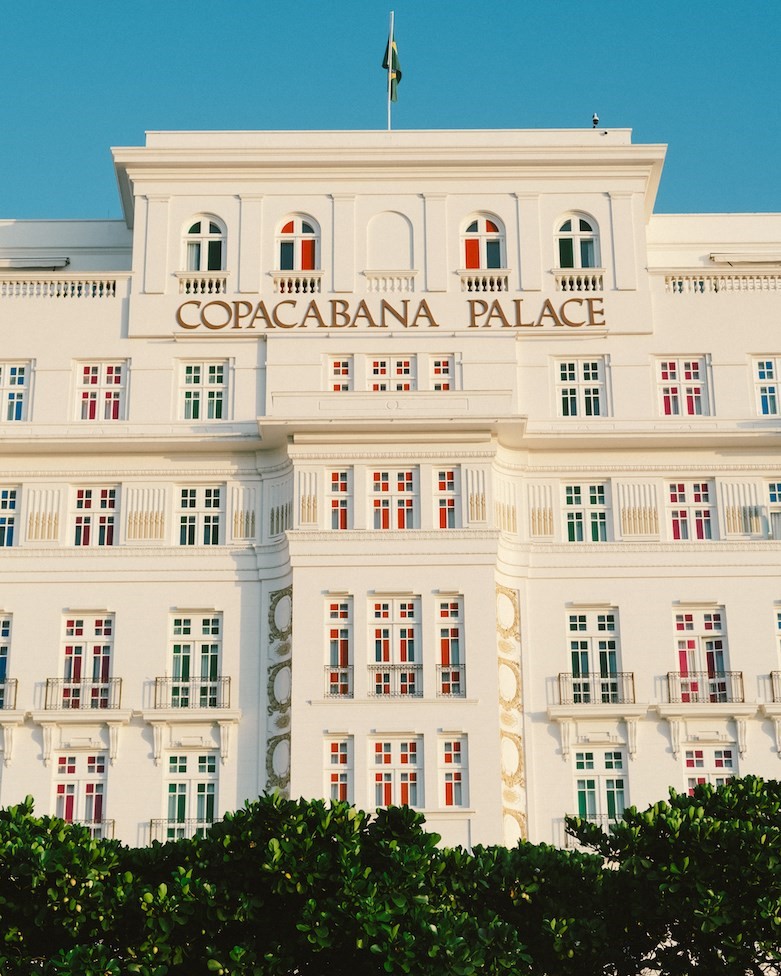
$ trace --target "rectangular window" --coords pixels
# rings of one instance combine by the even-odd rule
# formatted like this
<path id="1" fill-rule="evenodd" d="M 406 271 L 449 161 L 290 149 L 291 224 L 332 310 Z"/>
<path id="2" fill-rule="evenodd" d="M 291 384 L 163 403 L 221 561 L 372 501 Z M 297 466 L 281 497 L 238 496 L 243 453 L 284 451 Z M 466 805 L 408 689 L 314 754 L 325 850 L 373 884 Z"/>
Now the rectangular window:
<path id="1" fill-rule="evenodd" d="M 17 500 L 19 489 L 10 487 L 0 487 L 0 547 L 9 547 L 14 544 L 15 526 L 17 507 Z"/>
<path id="2" fill-rule="evenodd" d="M 422 668 L 420 652 L 420 598 L 385 598 L 372 601 L 369 606 L 370 628 L 370 644 L 373 662 L 370 666 L 370 694 L 380 697 L 396 696 L 409 697 L 420 697 L 422 693 Z"/>
<path id="3" fill-rule="evenodd" d="M 704 747 L 685 750 L 684 759 L 686 786 L 689 795 L 693 795 L 696 786 L 707 783 L 717 787 L 724 785 L 737 775 L 737 755 L 734 747 Z"/>
<path id="4" fill-rule="evenodd" d="M 216 708 L 224 705 L 221 672 L 222 615 L 205 612 L 200 614 L 177 615 L 172 618 L 170 708 Z"/>
<path id="5" fill-rule="evenodd" d="M 351 597 L 340 597 L 327 600 L 327 631 L 326 696 L 334 697 L 353 698 L 353 610 Z"/>
<path id="6" fill-rule="evenodd" d="M 468 749 L 466 736 L 447 736 L 440 741 L 440 805 L 447 808 L 468 806 Z"/>
<path id="7" fill-rule="evenodd" d="M 774 540 L 781 540 L 781 481 L 768 482 L 768 519 L 769 537 Z"/>
<path id="8" fill-rule="evenodd" d="M 575 784 L 578 816 L 591 822 L 606 824 L 619 820 L 628 805 L 627 781 L 624 774 L 625 762 L 623 750 L 580 750 L 575 752 Z"/>
<path id="9" fill-rule="evenodd" d="M 610 608 L 603 610 L 585 610 L 568 613 L 567 622 L 570 675 L 562 675 L 562 703 L 569 702 L 576 704 L 617 704 L 627 701 L 620 670 L 620 642 L 617 609 Z"/>
<path id="10" fill-rule="evenodd" d="M 219 486 L 179 488 L 179 546 L 211 546 L 220 544 L 221 538 L 222 504 L 223 489 Z"/>
<path id="11" fill-rule="evenodd" d="M 718 607 L 705 611 L 693 608 L 676 612 L 674 618 L 678 671 L 670 674 L 670 700 L 676 702 L 708 702 L 723 703 L 742 700 L 742 681 L 728 670 L 728 651 L 724 607 Z"/>
<path id="12" fill-rule="evenodd" d="M 597 417 L 607 414 L 605 359 L 601 357 L 596 359 L 563 361 L 556 363 L 556 383 L 560 417 Z"/>
<path id="13" fill-rule="evenodd" d="M 423 757 L 421 736 L 410 739 L 394 739 L 374 741 L 374 804 L 377 808 L 392 805 L 407 805 L 411 807 L 420 807 L 424 806 L 422 777 Z"/>
<path id="14" fill-rule="evenodd" d="M 123 361 L 111 363 L 81 363 L 77 365 L 78 381 L 78 415 L 81 420 L 92 421 L 112 421 L 125 419 L 125 406 L 127 363 Z"/>
<path id="15" fill-rule="evenodd" d="M 373 528 L 381 530 L 394 529 L 414 529 L 418 527 L 418 472 L 416 468 L 399 471 L 375 471 L 371 472 L 372 494 Z"/>
<path id="16" fill-rule="evenodd" d="M 58 702 L 52 703 L 57 707 L 69 709 L 98 709 L 119 707 L 118 681 L 111 678 L 111 661 L 113 645 L 113 615 L 104 616 L 82 615 L 65 617 L 64 666 L 63 678 L 59 683 L 61 694 Z"/>
<path id="17" fill-rule="evenodd" d="M 217 757 L 214 753 L 172 755 L 168 757 L 168 781 L 166 786 L 167 804 L 167 816 L 163 824 L 160 840 L 174 840 L 186 837 L 202 836 L 215 820 L 216 812 L 218 775 Z"/>
<path id="18" fill-rule="evenodd" d="M 352 527 L 352 472 L 348 470 L 330 471 L 328 475 L 329 483 L 331 529 L 340 530 L 345 530 Z"/>
<path id="19" fill-rule="evenodd" d="M 28 419 L 28 408 L 29 382 L 31 369 L 29 362 L 0 362 L 0 422 L 24 421 Z"/>
<path id="20" fill-rule="evenodd" d="M 756 409 L 759 416 L 778 416 L 780 412 L 781 401 L 779 397 L 779 378 L 781 374 L 781 357 L 763 357 L 753 361 Z"/>
<path id="21" fill-rule="evenodd" d="M 610 538 L 608 486 L 604 484 L 564 485 L 564 508 L 566 523 L 565 527 L 567 542 L 606 542 Z"/>
<path id="22" fill-rule="evenodd" d="M 697 416 L 709 414 L 709 402 L 706 377 L 706 366 L 704 357 L 681 359 L 667 359 L 657 362 L 657 377 L 660 414 L 664 416 Z"/>
<path id="23" fill-rule="evenodd" d="M 91 487 L 75 489 L 73 522 L 74 526 L 73 543 L 76 547 L 103 546 L 112 546 L 115 542 L 115 532 L 117 513 L 117 501 L 118 489 L 114 487 Z"/>
<path id="24" fill-rule="evenodd" d="M 325 762 L 326 795 L 333 801 L 354 802 L 353 765 L 353 749 L 352 736 L 347 738 L 327 739 L 325 747 L 326 751 Z"/>
<path id="25" fill-rule="evenodd" d="M 430 388 L 434 391 L 449 391 L 454 389 L 454 357 L 450 355 L 443 356 L 435 356 L 430 359 Z"/>
<path id="26" fill-rule="evenodd" d="M 436 522 L 441 529 L 460 528 L 460 470 L 454 467 L 436 470 L 435 493 L 435 503 L 437 507 Z"/>
<path id="27" fill-rule="evenodd" d="M 668 482 L 669 522 L 671 536 L 674 541 L 705 540 L 712 540 L 715 534 L 716 512 L 711 502 L 715 494 L 711 482 Z"/>
<path id="28" fill-rule="evenodd" d="M 0 615 L 0 709 L 15 708 L 15 698 L 11 686 L 8 682 L 8 665 L 10 652 L 12 620 L 11 615 Z"/>
<path id="29" fill-rule="evenodd" d="M 179 398 L 180 419 L 193 421 L 216 420 L 227 419 L 227 361 L 206 362 L 190 362 L 181 364 L 181 380 Z"/>
<path id="30" fill-rule="evenodd" d="M 336 392 L 346 392 L 353 390 L 353 360 L 352 356 L 341 356 L 329 359 L 329 390 Z"/>
<path id="31" fill-rule="evenodd" d="M 101 753 L 89 754 L 63 755 L 57 756 L 55 816 L 70 823 L 79 823 L 89 827 L 91 835 L 96 839 L 108 836 L 105 813 L 107 755 Z"/>
<path id="32" fill-rule="evenodd" d="M 465 697 L 466 691 L 463 597 L 455 596 L 439 600 L 437 605 L 438 651 L 437 669 L 438 673 L 438 695 L 442 697 Z"/>
<path id="33" fill-rule="evenodd" d="M 368 361 L 368 387 L 371 391 L 380 392 L 400 392 L 413 391 L 417 389 L 416 374 L 416 360 L 414 356 L 407 356 L 403 357 L 370 357 Z"/>

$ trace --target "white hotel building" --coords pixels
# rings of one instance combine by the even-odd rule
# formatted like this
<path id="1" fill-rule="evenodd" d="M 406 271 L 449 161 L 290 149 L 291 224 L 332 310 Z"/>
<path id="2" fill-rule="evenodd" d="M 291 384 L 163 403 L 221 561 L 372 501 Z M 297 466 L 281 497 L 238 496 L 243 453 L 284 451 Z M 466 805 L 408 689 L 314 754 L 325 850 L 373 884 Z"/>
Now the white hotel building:
<path id="1" fill-rule="evenodd" d="M 114 150 L 123 221 L 0 221 L 0 805 L 34 795 L 38 813 L 57 813 L 134 844 L 190 834 L 264 790 L 348 799 L 363 808 L 408 801 L 448 843 L 565 842 L 562 818 L 575 811 L 603 821 L 695 783 L 751 772 L 777 777 L 781 744 L 781 215 L 654 215 L 665 147 L 632 144 L 628 130 L 153 133 L 144 146 Z"/>

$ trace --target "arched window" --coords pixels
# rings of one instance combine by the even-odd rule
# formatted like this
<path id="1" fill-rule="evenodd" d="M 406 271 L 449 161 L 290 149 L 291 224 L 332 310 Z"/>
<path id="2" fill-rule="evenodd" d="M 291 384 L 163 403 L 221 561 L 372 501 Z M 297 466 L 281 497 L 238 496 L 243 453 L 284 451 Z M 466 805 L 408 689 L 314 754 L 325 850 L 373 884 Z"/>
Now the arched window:
<path id="1" fill-rule="evenodd" d="M 584 269 L 600 267 L 598 226 L 595 221 L 590 217 L 580 214 L 572 214 L 564 219 L 559 225 L 557 235 L 559 268 L 580 268 Z"/>
<path id="2" fill-rule="evenodd" d="M 226 233 L 224 227 L 216 218 L 208 216 L 200 216 L 191 223 L 185 234 L 185 270 L 196 272 L 219 271 L 224 269 Z"/>
<path id="3" fill-rule="evenodd" d="M 296 216 L 287 220 L 282 227 L 278 235 L 278 269 L 282 271 L 304 271 L 317 270 L 319 263 L 319 236 L 315 224 L 310 218 Z"/>
<path id="4" fill-rule="evenodd" d="M 468 270 L 475 269 L 497 269 L 505 267 L 504 260 L 504 232 L 496 218 L 481 215 L 471 220 L 468 224 L 463 235 L 464 257 L 464 268 Z"/>

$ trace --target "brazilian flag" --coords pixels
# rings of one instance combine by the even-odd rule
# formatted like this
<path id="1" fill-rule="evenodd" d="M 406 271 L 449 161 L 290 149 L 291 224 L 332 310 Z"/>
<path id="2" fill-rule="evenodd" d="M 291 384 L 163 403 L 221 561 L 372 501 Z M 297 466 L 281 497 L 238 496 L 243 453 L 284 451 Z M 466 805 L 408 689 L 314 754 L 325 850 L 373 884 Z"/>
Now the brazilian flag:
<path id="1" fill-rule="evenodd" d="M 392 102 L 397 102 L 397 87 L 402 78 L 402 73 L 395 40 L 391 34 L 389 39 L 382 65 L 383 69 L 390 72 L 390 98 Z"/>

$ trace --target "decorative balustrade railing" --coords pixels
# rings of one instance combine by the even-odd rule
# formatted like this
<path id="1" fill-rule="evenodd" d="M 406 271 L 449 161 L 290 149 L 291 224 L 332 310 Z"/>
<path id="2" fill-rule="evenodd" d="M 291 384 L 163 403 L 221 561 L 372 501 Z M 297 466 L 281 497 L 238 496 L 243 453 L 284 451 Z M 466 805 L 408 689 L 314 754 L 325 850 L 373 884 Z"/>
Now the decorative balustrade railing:
<path id="1" fill-rule="evenodd" d="M 570 673 L 558 673 L 559 705 L 630 704 L 635 703 L 634 672 L 618 672 L 603 674 L 597 672 L 574 675 Z"/>
<path id="2" fill-rule="evenodd" d="M 555 276 L 555 287 L 558 292 L 588 292 L 590 293 L 604 291 L 604 269 L 589 269 L 574 271 L 556 271 Z"/>
<path id="3" fill-rule="evenodd" d="M 179 284 L 179 293 L 186 295 L 219 295 L 227 293 L 227 277 L 225 273 L 203 272 L 199 273 L 193 272 L 177 273 Z"/>
<path id="4" fill-rule="evenodd" d="M 366 283 L 366 291 L 373 293 L 401 293 L 414 291 L 416 271 L 386 271 L 373 270 L 364 272 Z"/>
<path id="5" fill-rule="evenodd" d="M 743 671 L 706 672 L 669 672 L 667 677 L 669 698 L 670 703 L 739 703 L 744 702 Z"/>
<path id="6" fill-rule="evenodd" d="M 486 293 L 509 292 L 509 271 L 505 269 L 489 270 L 462 270 L 458 272 L 461 283 L 461 291 L 471 293 Z"/>
<path id="7" fill-rule="evenodd" d="M 379 698 L 392 697 L 422 697 L 422 666 L 416 663 L 398 664 L 379 663 L 369 667 L 369 695 Z"/>
<path id="8" fill-rule="evenodd" d="M 732 273 L 693 272 L 689 273 L 677 273 L 664 274 L 665 292 L 676 295 L 689 294 L 699 295 L 719 293 L 781 291 L 781 274 L 772 272 L 738 272 Z"/>
<path id="9" fill-rule="evenodd" d="M 287 271 L 273 273 L 273 287 L 274 293 L 285 294 L 317 294 L 321 292 L 322 272 L 318 271 Z"/>
<path id="10" fill-rule="evenodd" d="M 115 276 L 90 275 L 50 275 L 46 276 L 18 275 L 0 275 L 0 298 L 44 298 L 89 299 L 115 298 L 117 294 L 117 280 Z"/>

